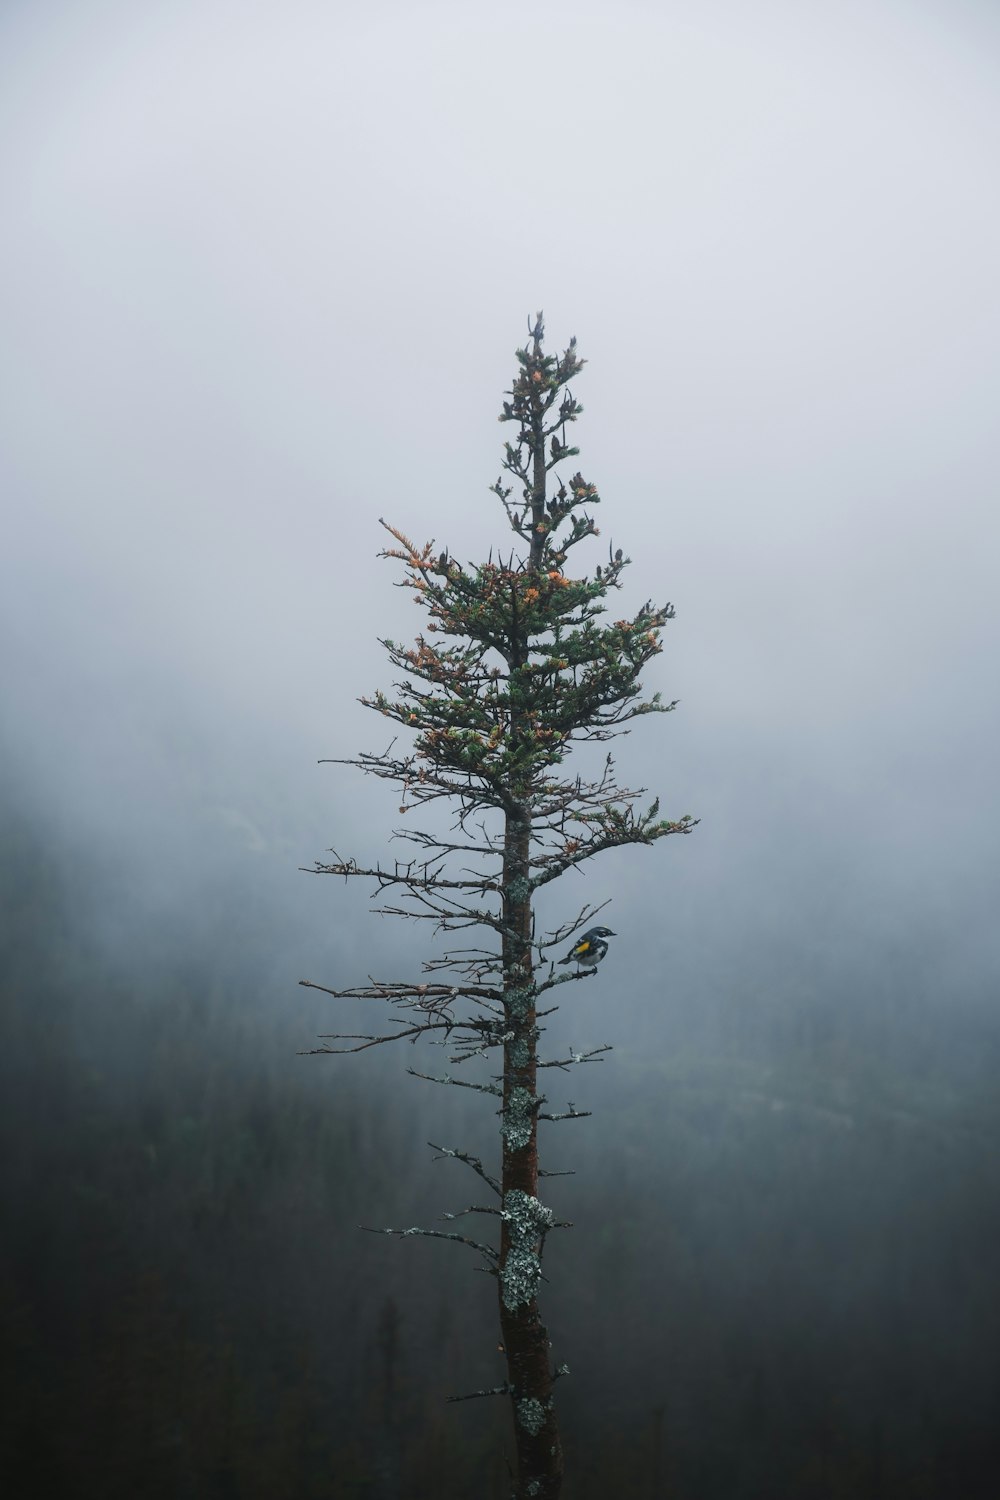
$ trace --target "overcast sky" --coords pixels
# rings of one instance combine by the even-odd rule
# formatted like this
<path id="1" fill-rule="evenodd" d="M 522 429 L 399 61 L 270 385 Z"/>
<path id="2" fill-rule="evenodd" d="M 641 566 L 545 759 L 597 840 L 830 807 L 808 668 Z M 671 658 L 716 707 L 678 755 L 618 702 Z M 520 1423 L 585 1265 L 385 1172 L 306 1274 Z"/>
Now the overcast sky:
<path id="1" fill-rule="evenodd" d="M 610 537 L 635 559 L 623 606 L 671 598 L 678 614 L 648 681 L 682 706 L 621 743 L 622 776 L 660 792 L 666 813 L 702 815 L 695 837 L 631 855 L 587 877 L 593 900 L 620 890 L 613 925 L 767 923 L 851 945 L 851 929 L 938 934 L 977 966 L 997 960 L 998 518 L 1000 11 L 968 0 L 549 4 L 223 3 L 53 3 L 0 11 L 0 237 L 3 739 L 8 770 L 57 820 L 133 862 L 152 840 L 212 846 L 289 873 L 331 844 L 375 854 L 393 822 L 393 797 L 315 759 L 381 745 L 381 730 L 354 700 L 390 678 L 375 636 L 411 634 L 419 622 L 379 551 L 378 516 L 473 559 L 508 539 L 488 488 L 500 469 L 499 403 L 530 313 L 544 307 L 553 348 L 576 334 L 589 365 L 579 382 L 581 466 L 605 498 L 591 566 Z"/>

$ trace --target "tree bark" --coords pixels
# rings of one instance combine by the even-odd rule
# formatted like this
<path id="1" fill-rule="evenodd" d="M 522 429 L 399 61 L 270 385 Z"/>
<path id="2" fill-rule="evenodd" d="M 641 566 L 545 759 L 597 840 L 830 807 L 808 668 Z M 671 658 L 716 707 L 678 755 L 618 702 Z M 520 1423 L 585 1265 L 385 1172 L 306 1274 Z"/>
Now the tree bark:
<path id="1" fill-rule="evenodd" d="M 504 853 L 505 933 L 505 1007 L 510 1037 L 504 1048 L 502 1190 L 505 1215 L 501 1222 L 499 1277 L 499 1310 L 513 1411 L 517 1458 L 516 1497 L 553 1499 L 561 1493 L 563 1458 L 552 1398 L 553 1375 L 548 1334 L 540 1316 L 537 1300 L 530 1288 L 536 1278 L 528 1257 L 539 1255 L 541 1233 L 533 1210 L 538 1198 L 536 1015 L 531 944 L 531 904 L 529 878 L 531 822 L 529 809 L 522 804 L 507 816 Z"/>

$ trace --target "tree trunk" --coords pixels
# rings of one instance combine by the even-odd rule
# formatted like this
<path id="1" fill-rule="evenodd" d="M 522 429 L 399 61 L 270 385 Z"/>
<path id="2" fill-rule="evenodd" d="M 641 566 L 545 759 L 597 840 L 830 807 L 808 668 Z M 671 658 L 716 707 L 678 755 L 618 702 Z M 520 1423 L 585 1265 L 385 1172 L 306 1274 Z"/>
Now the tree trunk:
<path id="1" fill-rule="evenodd" d="M 531 903 L 529 873 L 531 822 L 528 807 L 521 803 L 507 818 L 504 855 L 505 932 L 504 937 L 505 1007 L 510 1037 L 504 1048 L 502 1189 L 504 1214 L 501 1226 L 499 1278 L 499 1310 L 513 1410 L 517 1458 L 516 1497 L 551 1500 L 561 1492 L 563 1458 L 552 1398 L 553 1374 L 547 1329 L 541 1321 L 534 1290 L 540 1275 L 539 1255 L 544 1223 L 538 1202 L 536 1050 L 537 1034 L 531 939 Z"/>

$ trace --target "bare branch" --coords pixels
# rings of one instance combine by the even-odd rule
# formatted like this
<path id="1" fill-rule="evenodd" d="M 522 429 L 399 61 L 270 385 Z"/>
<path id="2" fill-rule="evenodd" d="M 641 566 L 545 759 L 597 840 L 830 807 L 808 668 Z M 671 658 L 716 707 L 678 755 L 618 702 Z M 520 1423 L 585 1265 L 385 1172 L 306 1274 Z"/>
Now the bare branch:
<path id="1" fill-rule="evenodd" d="M 421 1079 L 443 1085 L 462 1087 L 490 1094 L 497 1097 L 501 1097 L 502 1091 L 497 1085 L 476 1083 L 453 1078 L 447 1075 L 443 1076 L 429 1075 L 411 1068 L 407 1068 L 407 1073 Z"/>
<path id="2" fill-rule="evenodd" d="M 369 986 L 355 986 L 339 990 L 333 989 L 308 980 L 299 980 L 300 986 L 317 990 L 337 998 L 366 998 L 386 1000 L 393 1002 L 412 999 L 422 1003 L 433 1003 L 440 999 L 474 998 L 501 1001 L 503 993 L 496 989 L 475 985 L 448 985 L 417 983 L 406 981 L 376 981 L 370 977 Z"/>
<path id="3" fill-rule="evenodd" d="M 461 1161 L 467 1165 L 499 1195 L 501 1195 L 501 1185 L 492 1175 L 487 1172 L 479 1158 L 452 1148 L 446 1148 L 439 1146 L 432 1142 L 428 1142 L 429 1147 L 440 1154 L 435 1160 L 451 1158 Z"/>
<path id="4" fill-rule="evenodd" d="M 540 955 L 548 948 L 561 945 L 578 930 L 585 925 L 589 925 L 597 914 L 610 904 L 613 898 L 609 898 L 597 905 L 585 905 L 576 917 L 556 928 L 546 932 L 544 941 L 536 945 Z"/>
<path id="5" fill-rule="evenodd" d="M 593 977 L 597 972 L 597 966 L 589 966 L 585 967 L 579 967 L 573 972 L 568 971 L 558 975 L 550 970 L 550 977 L 538 983 L 536 989 L 539 996 L 553 988 L 565 984 L 587 980 Z"/>
<path id="6" fill-rule="evenodd" d="M 436 1021 L 412 1026 L 396 1032 L 381 1035 L 365 1034 L 329 1034 L 329 1040 L 356 1041 L 358 1045 L 350 1047 L 322 1047 L 300 1051 L 297 1055 L 343 1055 L 357 1053 L 372 1047 L 409 1039 L 413 1040 L 418 1036 L 443 1027 L 450 1029 L 452 1023 Z"/>
<path id="7" fill-rule="evenodd" d="M 408 1237 L 430 1237 L 464 1244 L 476 1250 L 494 1262 L 499 1261 L 499 1252 L 491 1246 L 473 1240 L 457 1233 L 432 1230 L 419 1227 L 412 1227 L 405 1229 L 386 1228 L 382 1229 L 362 1225 L 358 1227 L 366 1232 L 403 1238 Z"/>
<path id="8" fill-rule="evenodd" d="M 566 1059 L 551 1060 L 538 1062 L 538 1068 L 556 1067 L 565 1070 L 571 1066 L 596 1060 L 603 1062 L 603 1058 L 599 1055 L 613 1050 L 612 1044 L 605 1044 L 586 1052 L 578 1053 L 570 1049 L 570 1057 Z"/>
<path id="9" fill-rule="evenodd" d="M 448 1403 L 456 1403 L 472 1399 L 494 1396 L 502 1396 L 511 1394 L 514 1388 L 505 1383 L 494 1387 L 471 1392 L 463 1395 L 449 1396 L 445 1398 Z"/>

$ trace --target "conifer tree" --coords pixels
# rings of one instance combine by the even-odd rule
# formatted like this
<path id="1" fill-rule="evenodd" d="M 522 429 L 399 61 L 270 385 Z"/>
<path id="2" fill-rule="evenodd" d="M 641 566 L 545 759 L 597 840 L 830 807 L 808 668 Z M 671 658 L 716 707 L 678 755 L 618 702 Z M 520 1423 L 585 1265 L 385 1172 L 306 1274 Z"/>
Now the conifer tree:
<path id="1" fill-rule="evenodd" d="M 402 786 L 404 811 L 445 800 L 455 817 L 450 833 L 407 826 L 394 836 L 410 846 L 409 857 L 364 866 L 335 852 L 316 872 L 372 881 L 381 911 L 429 923 L 436 933 L 483 933 L 479 944 L 424 958 L 421 973 L 338 990 L 303 982 L 333 995 L 385 1002 L 391 1014 L 385 1030 L 325 1037 L 318 1052 L 350 1052 L 425 1036 L 445 1046 L 453 1074 L 410 1073 L 430 1081 L 478 1090 L 498 1101 L 501 1143 L 499 1172 L 460 1148 L 431 1146 L 473 1170 L 497 1201 L 461 1210 L 498 1219 L 497 1240 L 451 1231 L 409 1228 L 376 1232 L 437 1237 L 472 1247 L 496 1278 L 507 1381 L 491 1392 L 511 1399 L 516 1450 L 515 1497 L 555 1497 L 560 1493 L 563 1463 L 552 1388 L 558 1375 L 537 1301 L 545 1236 L 560 1224 L 539 1194 L 538 1124 L 582 1116 L 575 1106 L 552 1112 L 539 1088 L 539 1071 L 593 1061 L 609 1047 L 554 1058 L 539 1055 L 540 1022 L 557 987 L 592 978 L 597 968 L 585 960 L 558 971 L 552 957 L 601 910 L 588 904 L 550 931 L 536 932 L 532 900 L 539 889 L 606 850 L 690 832 L 696 819 L 661 819 L 657 800 L 643 811 L 642 792 L 619 786 L 610 754 L 594 780 L 563 769 L 575 743 L 608 741 L 639 716 L 670 711 L 676 704 L 641 695 L 640 673 L 661 648 L 661 633 L 674 608 L 645 602 L 633 617 L 601 621 L 628 561 L 619 548 L 587 575 L 576 566 L 578 551 L 600 535 L 593 514 L 601 496 L 579 471 L 565 473 L 580 451 L 567 438 L 582 409 L 570 388 L 583 366 L 574 338 L 560 358 L 543 351 L 543 315 L 536 315 L 499 419 L 514 429 L 503 450 L 503 473 L 492 487 L 514 536 L 509 552 L 467 567 L 432 543 L 419 545 L 383 519 L 392 542 L 380 555 L 402 564 L 402 581 L 426 612 L 426 624 L 413 645 L 381 641 L 402 681 L 361 701 L 404 731 L 384 751 L 336 761 Z M 485 1080 L 468 1067 L 479 1058 L 493 1063 Z"/>

